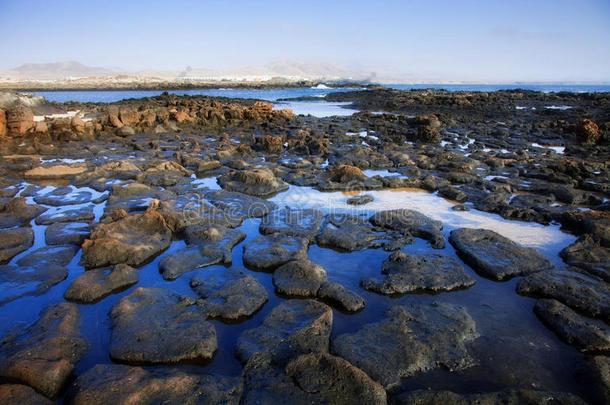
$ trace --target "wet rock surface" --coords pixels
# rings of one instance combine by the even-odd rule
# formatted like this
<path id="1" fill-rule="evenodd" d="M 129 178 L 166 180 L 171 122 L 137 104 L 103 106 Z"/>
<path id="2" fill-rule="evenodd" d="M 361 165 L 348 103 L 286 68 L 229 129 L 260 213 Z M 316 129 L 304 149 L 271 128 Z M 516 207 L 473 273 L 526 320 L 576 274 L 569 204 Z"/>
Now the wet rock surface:
<path id="1" fill-rule="evenodd" d="M 1 290 L 0 299 L 0 305 L 10 302 L 24 296 L 39 295 L 43 294 L 48 291 L 51 287 L 66 279 L 68 275 L 68 270 L 64 267 L 59 265 L 51 264 L 42 266 L 22 266 L 6 265 L 0 266 L 0 286 Z"/>
<path id="2" fill-rule="evenodd" d="M 218 226 L 195 226 L 186 228 L 187 248 L 182 249 L 171 255 L 167 256 L 159 262 L 159 267 L 160 271 L 163 275 L 164 279 L 169 280 L 175 279 L 186 272 L 217 263 L 230 264 L 232 260 L 231 253 L 234 246 L 243 240 L 246 236 L 243 232 Z"/>
<path id="3" fill-rule="evenodd" d="M 382 271 L 386 278 L 371 278 L 362 280 L 361 285 L 368 290 L 383 294 L 403 294 L 408 292 L 423 291 L 437 292 L 442 291 L 449 291 L 460 288 L 466 288 L 474 285 L 475 281 L 473 277 L 469 275 L 459 262 L 451 257 L 437 254 L 419 255 L 411 255 L 396 251 L 383 262 Z"/>
<path id="4" fill-rule="evenodd" d="M 88 344 L 80 335 L 81 314 L 77 306 L 69 303 L 61 303 L 49 306 L 41 311 L 39 319 L 28 327 L 19 327 L 12 330 L 3 337 L 0 347 L 0 376 L 29 385 L 49 398 L 57 398 L 74 370 L 75 365 L 89 348 Z"/>
<path id="5" fill-rule="evenodd" d="M 15 256 L 31 247 L 33 243 L 34 234 L 31 228 L 17 228 L 16 229 L 0 230 L 0 263 L 6 263 Z"/>
<path id="6" fill-rule="evenodd" d="M 74 222 L 69 222 L 65 223 L 56 223 L 49 225 L 45 231 L 45 237 L 47 245 L 72 245 L 81 246 L 85 239 L 89 238 L 90 232 L 90 226 L 88 223 Z"/>
<path id="7" fill-rule="evenodd" d="M 395 399 L 392 403 L 397 404 L 406 404 L 429 405 L 445 403 L 450 403 L 458 405 L 493 404 L 498 404 L 515 405 L 519 404 L 528 405 L 535 405 L 543 403 L 551 403 L 559 405 L 583 405 L 587 403 L 575 394 L 556 392 L 550 392 L 522 389 L 504 390 L 503 391 L 477 394 L 460 394 L 448 391 L 428 391 L 420 390 L 404 394 Z"/>
<path id="8" fill-rule="evenodd" d="M 46 211 L 46 208 L 36 205 L 27 204 L 25 197 L 17 197 L 4 204 L 0 204 L 0 228 L 9 228 L 17 226 L 22 226 Z"/>
<path id="9" fill-rule="evenodd" d="M 492 279 L 501 280 L 517 275 L 525 275 L 541 271 L 548 271 L 554 267 L 552 263 L 533 248 L 525 248 L 502 236 L 490 230 L 462 228 L 451 232 L 449 240 L 463 260 L 479 272 Z"/>
<path id="10" fill-rule="evenodd" d="M 296 209 L 286 208 L 271 212 L 263 218 L 259 229 L 262 234 L 269 234 L 280 233 L 291 236 L 305 239 L 312 241 L 319 232 L 323 215 L 320 211 L 311 209 Z"/>
<path id="11" fill-rule="evenodd" d="M 199 360 L 212 358 L 217 348 L 216 330 L 212 324 L 206 321 L 207 313 L 199 300 L 177 295 L 168 290 L 155 288 L 138 288 L 122 299 L 111 309 L 112 331 L 110 346 L 110 356 L 114 359 L 126 362 L 143 363 L 174 363 L 184 360 Z"/>
<path id="12" fill-rule="evenodd" d="M 245 244 L 243 250 L 243 260 L 245 265 L 250 268 L 263 271 L 271 271 L 289 261 L 294 260 L 306 259 L 307 255 L 308 243 L 306 239 L 293 237 L 280 234 L 276 234 L 258 237 Z"/>
<path id="13" fill-rule="evenodd" d="M 233 171 L 222 176 L 218 180 L 220 185 L 225 189 L 229 191 L 237 191 L 259 197 L 267 197 L 277 193 L 288 189 L 289 185 L 282 180 L 275 177 L 274 173 L 268 169 L 253 169 L 244 171 Z"/>
<path id="14" fill-rule="evenodd" d="M 74 280 L 63 295 L 66 300 L 84 303 L 94 303 L 115 292 L 120 291 L 138 282 L 138 271 L 130 266 L 123 264 L 119 264 L 109 268 L 94 269 L 86 271 Z"/>
<path id="15" fill-rule="evenodd" d="M 373 215 L 369 220 L 373 225 L 391 229 L 402 233 L 406 235 L 410 235 L 428 240 L 435 249 L 442 249 L 445 245 L 445 238 L 442 232 L 443 226 L 441 222 L 432 219 L 414 210 L 402 209 L 400 210 L 382 211 Z"/>
<path id="16" fill-rule="evenodd" d="M 6 405 L 19 405 L 23 404 L 40 405 L 52 405 L 54 402 L 45 397 L 26 385 L 14 384 L 2 384 L 0 387 L 0 401 Z"/>
<path id="17" fill-rule="evenodd" d="M 189 373 L 174 369 L 147 369 L 122 365 L 97 365 L 79 377 L 73 384 L 69 402 L 75 405 L 95 402 L 102 403 L 128 403 L 132 401 L 149 404 L 158 403 L 205 404 L 239 404 L 242 388 L 240 379 L 213 375 Z"/>
<path id="18" fill-rule="evenodd" d="M 276 269 L 273 274 L 273 281 L 277 292 L 290 296 L 315 297 L 322 284 L 327 281 L 327 275 L 325 270 L 320 266 L 308 260 L 295 260 L 290 261 Z"/>
<path id="19" fill-rule="evenodd" d="M 389 309 L 383 320 L 377 323 L 365 325 L 356 332 L 339 335 L 333 342 L 333 352 L 346 359 L 387 388 L 394 386 L 399 383 L 401 378 L 409 377 L 422 372 L 442 366 L 452 370 L 459 370 L 473 365 L 474 361 L 467 351 L 466 344 L 479 337 L 474 322 L 463 307 L 439 303 L 430 305 L 396 306 Z"/>
<path id="20" fill-rule="evenodd" d="M 337 306 L 343 310 L 349 312 L 357 312 L 365 307 L 365 300 L 360 295 L 353 291 L 338 283 L 330 282 L 325 282 L 320 287 L 317 294 L 318 298 L 329 302 L 333 305 Z"/>
<path id="21" fill-rule="evenodd" d="M 232 269 L 221 275 L 213 277 L 195 277 L 190 280 L 190 286 L 204 301 L 206 311 L 211 318 L 219 318 L 225 320 L 235 320 L 250 316 L 260 309 L 268 300 L 268 295 L 266 289 L 253 277 L 238 269 Z"/>

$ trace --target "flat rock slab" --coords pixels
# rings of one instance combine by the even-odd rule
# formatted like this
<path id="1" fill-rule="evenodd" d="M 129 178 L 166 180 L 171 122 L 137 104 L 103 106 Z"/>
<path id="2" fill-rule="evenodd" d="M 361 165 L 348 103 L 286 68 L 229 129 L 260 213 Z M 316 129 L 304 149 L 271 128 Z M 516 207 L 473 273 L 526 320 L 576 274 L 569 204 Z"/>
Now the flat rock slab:
<path id="1" fill-rule="evenodd" d="M 78 222 L 67 222 L 65 223 L 56 223 L 49 225 L 45 231 L 45 240 L 48 245 L 75 245 L 80 247 L 84 241 L 84 240 L 88 238 L 90 234 L 90 226 L 88 223 Z"/>
<path id="2" fill-rule="evenodd" d="M 375 214 L 369 219 L 373 225 L 391 229 L 420 238 L 427 240 L 431 243 L 432 247 L 438 249 L 443 249 L 445 246 L 445 238 L 442 231 L 443 227 L 441 222 L 430 218 L 425 215 L 413 210 L 405 209 L 398 209 L 396 210 L 382 211 Z"/>
<path id="3" fill-rule="evenodd" d="M 0 266 L 0 306 L 24 296 L 40 295 L 45 293 L 53 286 L 67 278 L 68 274 L 68 270 L 62 266 L 52 264 L 41 266 L 20 266 L 6 265 Z"/>
<path id="4" fill-rule="evenodd" d="M 41 311 L 39 319 L 31 325 L 26 327 L 20 325 L 6 334 L 3 338 L 0 347 L 0 376 L 26 384 L 50 398 L 58 397 L 74 370 L 75 365 L 89 348 L 87 342 L 80 335 L 80 326 L 81 318 L 80 311 L 76 305 L 68 303 L 59 303 L 47 307 Z"/>
<path id="5" fill-rule="evenodd" d="M 244 363 L 254 354 L 272 349 L 279 350 L 279 344 L 288 347 L 291 352 L 295 352 L 300 354 L 319 351 L 328 352 L 330 334 L 333 320 L 332 309 L 326 305 L 312 300 L 286 300 L 272 310 L 263 321 L 261 326 L 244 331 L 238 340 L 235 349 L 237 357 Z"/>
<path id="6" fill-rule="evenodd" d="M 320 266 L 306 259 L 300 260 L 289 261 L 275 270 L 273 274 L 273 282 L 278 293 L 284 294 L 290 296 L 312 297 L 316 296 L 321 285 L 327 281 L 327 275 L 325 270 Z"/>
<path id="7" fill-rule="evenodd" d="M 308 242 L 307 239 L 293 237 L 281 234 L 267 235 L 258 237 L 245 244 L 243 248 L 243 261 L 246 266 L 255 270 L 266 271 L 271 271 L 289 261 L 307 259 Z"/>
<path id="8" fill-rule="evenodd" d="M 221 187 L 229 191 L 235 191 L 259 197 L 269 197 L 277 193 L 288 190 L 289 185 L 282 180 L 277 178 L 271 170 L 264 168 L 258 168 L 256 169 L 240 171 L 232 171 L 219 177 L 218 182 Z"/>
<path id="9" fill-rule="evenodd" d="M 207 315 L 200 300 L 179 296 L 165 289 L 151 288 L 137 288 L 130 294 L 122 298 L 110 311 L 112 330 L 110 346 L 110 355 L 113 359 L 126 362 L 153 363 L 173 363 L 183 360 L 199 360 L 212 358 L 217 348 L 217 341 L 215 328 L 211 323 L 206 321 Z"/>
<path id="10" fill-rule="evenodd" d="M 172 232 L 162 215 L 154 210 L 143 214 L 132 215 L 112 223 L 98 225 L 92 232 L 90 236 L 82 245 L 82 258 L 86 267 L 93 268 L 123 263 L 136 267 L 140 266 L 169 247 L 171 243 Z"/>
<path id="11" fill-rule="evenodd" d="M 327 246 L 333 248 L 349 251 L 354 251 L 372 248 L 384 247 L 387 250 L 393 250 L 414 241 L 412 237 L 403 235 L 401 232 L 391 231 L 378 227 L 374 227 L 369 221 L 358 216 L 346 214 L 329 214 L 325 216 L 319 233 L 316 238 L 316 243 L 321 246 Z"/>
<path id="12" fill-rule="evenodd" d="M 0 230 L 0 265 L 9 262 L 13 257 L 29 248 L 33 245 L 34 237 L 34 231 L 30 228 L 14 228 L 16 229 Z"/>
<path id="13" fill-rule="evenodd" d="M 11 200 L 0 209 L 0 228 L 10 228 L 24 225 L 47 210 L 47 208 L 37 205 L 27 204 L 25 197 L 18 197 Z"/>
<path id="14" fill-rule="evenodd" d="M 526 277 L 519 281 L 516 288 L 517 293 L 523 295 L 555 299 L 576 310 L 593 317 L 598 317 L 610 323 L 610 288 L 607 283 L 587 276 L 577 272 L 566 270 L 557 270 L 552 272 L 536 273 Z"/>
<path id="15" fill-rule="evenodd" d="M 323 215 L 320 211 L 312 209 L 298 209 L 282 208 L 284 209 L 274 210 L 264 217 L 260 224 L 259 231 L 263 234 L 268 234 L 281 233 L 287 235 L 306 239 L 312 242 L 319 231 Z"/>
<path id="16" fill-rule="evenodd" d="M 383 278 L 370 278 L 362 280 L 361 284 L 365 289 L 386 295 L 399 294 L 420 291 L 429 291 L 434 292 L 449 291 L 461 288 L 466 288 L 475 284 L 475 279 L 469 275 L 460 263 L 452 257 L 436 254 L 415 255 L 397 252 L 390 255 L 383 263 L 381 272 L 387 276 Z"/>
<path id="17" fill-rule="evenodd" d="M 94 205 L 88 205 L 83 207 L 67 209 L 63 209 L 58 211 L 46 212 L 36 218 L 35 222 L 39 225 L 50 225 L 55 223 L 68 222 L 89 222 L 95 220 Z"/>
<path id="18" fill-rule="evenodd" d="M 53 265 L 66 266 L 71 262 L 78 249 L 76 246 L 66 245 L 68 246 L 46 246 L 35 250 L 27 255 L 22 257 L 17 261 L 17 265 L 22 266 L 39 266 L 37 267 Z"/>
<path id="19" fill-rule="evenodd" d="M 399 395 L 395 399 L 395 403 L 400 404 L 434 405 L 443 404 L 470 405 L 494 404 L 513 405 L 537 405 L 544 404 L 565 405 L 585 405 L 587 403 L 579 397 L 570 393 L 539 391 L 523 389 L 509 389 L 503 391 L 473 394 L 460 394 L 449 391 L 440 391 L 420 390 L 412 391 Z"/>
<path id="20" fill-rule="evenodd" d="M 374 201 L 374 197 L 372 195 L 366 194 L 364 195 L 356 196 L 348 198 L 346 202 L 347 204 L 352 205 L 364 205 Z"/>
<path id="21" fill-rule="evenodd" d="M 38 393 L 33 389 L 28 386 L 19 384 L 2 384 L 0 387 L 0 402 L 4 405 L 21 405 L 25 404 L 32 405 L 53 405 L 55 402 Z"/>
<path id="22" fill-rule="evenodd" d="M 58 164 L 60 165 L 46 166 L 47 167 L 40 166 L 29 170 L 24 173 L 25 178 L 50 179 L 54 179 L 69 178 L 85 172 L 89 169 L 86 164 L 74 164 L 70 165 Z"/>
<path id="23" fill-rule="evenodd" d="M 562 259 L 569 265 L 578 267 L 590 274 L 600 278 L 607 282 L 610 282 L 610 249 L 601 245 L 599 240 L 586 233 L 571 245 L 563 249 L 559 254 Z"/>
<path id="24" fill-rule="evenodd" d="M 123 264 L 119 264 L 109 268 L 103 268 L 86 271 L 74 280 L 64 294 L 66 300 L 82 303 L 93 303 L 98 301 L 115 292 L 120 291 L 138 282 L 138 271 L 130 266 Z"/>
<path id="25" fill-rule="evenodd" d="M 338 283 L 332 282 L 325 282 L 320 287 L 317 294 L 318 298 L 330 302 L 333 306 L 337 306 L 343 310 L 349 312 L 356 312 L 362 310 L 365 306 L 365 300 L 360 295 L 353 291 Z"/>
<path id="26" fill-rule="evenodd" d="M 204 225 L 200 226 L 187 227 L 186 231 L 188 247 L 164 258 L 159 263 L 159 267 L 164 279 L 169 280 L 175 279 L 184 273 L 199 268 L 219 263 L 228 264 L 232 262 L 232 248 L 246 238 L 246 234 L 241 231 L 227 228 L 222 226 L 216 226 Z"/>
<path id="27" fill-rule="evenodd" d="M 191 194 L 181 195 L 170 201 L 163 203 L 163 210 L 168 212 L 176 217 L 180 223 L 182 228 L 189 226 L 202 225 L 216 225 L 233 228 L 241 225 L 245 217 L 242 212 L 221 209 L 207 202 L 204 195 L 196 193 L 189 193 Z"/>
<path id="28" fill-rule="evenodd" d="M 90 202 L 93 195 L 91 192 L 83 190 L 78 191 L 71 188 L 73 187 L 60 187 L 62 188 L 57 188 L 45 194 L 34 197 L 34 201 L 39 204 L 55 206 L 82 204 Z"/>
<path id="29" fill-rule="evenodd" d="M 555 266 L 536 249 L 523 247 L 493 231 L 484 229 L 477 229 L 461 228 L 451 232 L 449 240 L 456 250 L 459 256 L 468 264 L 483 275 L 496 280 L 502 280 L 519 275 L 526 275 L 541 271 L 550 270 Z"/>
<path id="30" fill-rule="evenodd" d="M 125 404 L 129 403 L 146 404 L 215 404 L 238 405 L 242 390 L 242 384 L 239 378 L 233 378 L 213 375 L 188 373 L 177 369 L 165 368 L 143 369 L 145 368 L 113 364 L 98 364 L 85 373 L 79 376 L 73 384 L 70 402 L 75 405 L 104 404 Z"/>
<path id="31" fill-rule="evenodd" d="M 275 203 L 253 196 L 238 192 L 234 192 L 223 190 L 217 190 L 206 194 L 205 196 L 209 202 L 220 209 L 238 216 L 242 216 L 248 218 L 257 218 L 262 217 L 274 210 L 277 206 Z"/>
<path id="32" fill-rule="evenodd" d="M 190 280 L 190 286 L 203 299 L 209 317 L 214 318 L 219 318 L 225 320 L 234 320 L 250 316 L 260 309 L 268 299 L 268 295 L 266 289 L 253 277 L 238 269 L 232 269 L 218 276 L 208 277 L 195 277 Z"/>
<path id="33" fill-rule="evenodd" d="M 584 317 L 560 302 L 552 299 L 539 299 L 533 309 L 540 319 L 562 339 L 568 343 L 576 346 L 583 351 L 592 352 L 599 352 L 610 351 L 610 328 L 605 322 Z"/>
<path id="34" fill-rule="evenodd" d="M 475 323 L 463 307 L 441 303 L 426 305 L 397 306 L 390 308 L 381 322 L 364 325 L 359 331 L 338 336 L 333 343 L 333 352 L 352 363 L 387 388 L 397 385 L 401 378 L 405 378 L 443 366 L 451 370 L 458 370 L 471 366 L 474 362 L 467 350 L 465 344 L 479 337 L 475 327 Z"/>

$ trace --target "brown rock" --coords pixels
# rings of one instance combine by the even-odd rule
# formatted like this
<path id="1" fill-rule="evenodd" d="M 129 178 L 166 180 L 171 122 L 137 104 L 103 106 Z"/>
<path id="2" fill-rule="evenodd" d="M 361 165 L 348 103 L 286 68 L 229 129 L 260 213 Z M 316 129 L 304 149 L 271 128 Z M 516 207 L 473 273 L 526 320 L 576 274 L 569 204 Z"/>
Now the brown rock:
<path id="1" fill-rule="evenodd" d="M 337 182 L 344 183 L 356 180 L 360 180 L 367 177 L 362 171 L 362 170 L 354 166 L 346 165 L 343 165 L 331 170 L 331 176 L 332 180 Z"/>
<path id="2" fill-rule="evenodd" d="M 6 136 L 8 132 L 6 124 L 7 124 L 6 119 L 6 114 L 4 110 L 2 109 L 0 109 L 0 137 L 2 137 Z"/>
<path id="3" fill-rule="evenodd" d="M 575 128 L 575 132 L 580 142 L 584 144 L 593 144 L 597 143 L 600 137 L 599 127 L 596 123 L 588 119 L 582 119 L 576 123 Z"/>
<path id="4" fill-rule="evenodd" d="M 26 178 L 53 179 L 69 177 L 86 172 L 88 169 L 86 164 L 72 164 L 70 165 L 60 164 L 56 165 L 44 167 L 40 166 L 29 170 L 24 173 Z"/>
<path id="5" fill-rule="evenodd" d="M 114 106 L 109 106 L 108 109 L 108 120 L 110 124 L 116 128 L 119 128 L 123 126 L 123 124 L 119 118 L 119 111 L 118 107 Z"/>
<path id="6" fill-rule="evenodd" d="M 0 403 L 7 405 L 20 405 L 24 404 L 35 405 L 52 405 L 54 402 L 48 399 L 31 388 L 25 385 L 15 384 L 4 384 L 0 386 Z"/>
<path id="7" fill-rule="evenodd" d="M 72 130 L 78 134 L 82 134 L 85 133 L 85 123 L 80 117 L 76 116 L 74 116 L 71 121 L 71 126 Z"/>
<path id="8" fill-rule="evenodd" d="M 123 125 L 131 126 L 135 126 L 139 122 L 140 118 L 140 114 L 135 108 L 125 107 L 119 107 L 119 118 Z"/>
<path id="9" fill-rule="evenodd" d="M 284 150 L 283 141 L 281 137 L 273 136 L 265 136 L 263 139 L 263 147 L 266 152 L 271 153 L 280 153 Z"/>
<path id="10" fill-rule="evenodd" d="M 32 110 L 24 106 L 19 106 L 8 110 L 7 117 L 7 124 L 8 134 L 11 136 L 22 136 L 26 134 L 29 130 L 34 128 L 34 123 Z"/>

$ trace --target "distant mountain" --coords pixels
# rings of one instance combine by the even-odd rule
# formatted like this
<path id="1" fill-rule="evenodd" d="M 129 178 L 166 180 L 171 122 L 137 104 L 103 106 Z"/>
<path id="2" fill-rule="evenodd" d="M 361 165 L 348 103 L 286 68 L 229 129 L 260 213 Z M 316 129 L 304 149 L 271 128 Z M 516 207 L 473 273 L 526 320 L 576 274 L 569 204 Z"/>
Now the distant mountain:
<path id="1" fill-rule="evenodd" d="M 67 62 L 48 63 L 42 64 L 36 63 L 24 64 L 16 68 L 4 72 L 0 72 L 0 77 L 7 77 L 20 80 L 60 80 L 69 78 L 92 77 L 106 77 L 118 75 L 118 72 L 114 70 L 98 67 L 87 66 L 75 61 L 69 61 Z"/>

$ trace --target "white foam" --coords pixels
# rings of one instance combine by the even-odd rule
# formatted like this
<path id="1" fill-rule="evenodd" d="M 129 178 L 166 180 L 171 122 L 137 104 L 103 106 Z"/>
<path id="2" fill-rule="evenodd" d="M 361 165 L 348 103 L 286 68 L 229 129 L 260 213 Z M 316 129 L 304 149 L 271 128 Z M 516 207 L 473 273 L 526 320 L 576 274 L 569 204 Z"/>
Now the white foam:
<path id="1" fill-rule="evenodd" d="M 47 118 L 51 119 L 60 118 L 71 118 L 75 116 L 80 113 L 80 109 L 75 111 L 69 111 L 65 113 L 57 114 L 51 114 L 38 116 L 34 116 L 34 120 L 35 122 L 39 122 L 43 121 Z"/>
<path id="2" fill-rule="evenodd" d="M 547 106 L 543 107 L 546 109 L 555 110 L 567 110 L 573 108 L 572 106 L 560 105 L 561 106 L 554 105 L 550 105 L 552 106 Z"/>

